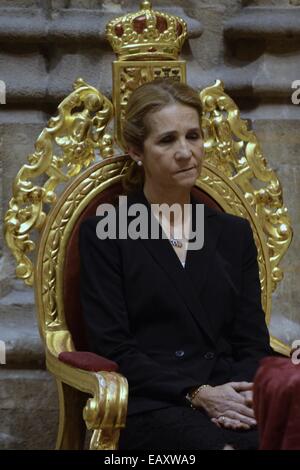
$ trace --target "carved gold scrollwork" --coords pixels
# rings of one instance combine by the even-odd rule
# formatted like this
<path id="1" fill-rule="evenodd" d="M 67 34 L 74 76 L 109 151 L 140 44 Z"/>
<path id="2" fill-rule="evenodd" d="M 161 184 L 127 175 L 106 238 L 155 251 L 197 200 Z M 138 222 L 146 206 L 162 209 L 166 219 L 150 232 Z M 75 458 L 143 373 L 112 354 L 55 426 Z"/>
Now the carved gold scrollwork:
<path id="1" fill-rule="evenodd" d="M 121 114 L 120 119 L 123 120 L 124 113 L 129 97 L 134 89 L 143 84 L 151 80 L 149 68 L 145 67 L 135 67 L 124 67 L 120 72 L 120 108 Z"/>
<path id="2" fill-rule="evenodd" d="M 58 107 L 58 115 L 50 119 L 47 126 L 40 134 L 35 145 L 35 153 L 28 155 L 28 164 L 23 165 L 16 177 L 13 186 L 13 196 L 9 204 L 9 208 L 5 217 L 5 234 L 7 243 L 17 261 L 16 275 L 29 285 L 33 285 L 33 266 L 26 253 L 35 249 L 35 244 L 30 238 L 30 233 L 33 229 L 42 230 L 46 217 L 44 210 L 44 204 L 52 205 L 56 200 L 55 188 L 62 182 L 67 182 L 83 168 L 89 166 L 95 159 L 97 151 L 104 157 L 112 156 L 113 152 L 113 141 L 111 136 L 105 133 L 106 127 L 113 115 L 113 104 L 95 88 L 86 83 L 80 78 L 74 84 L 74 90 Z M 49 177 L 42 186 L 34 183 L 34 179 L 43 175 Z"/>
<path id="3" fill-rule="evenodd" d="M 46 324 L 49 335 L 49 340 L 52 339 L 50 332 L 65 327 L 64 322 L 64 306 L 62 297 L 62 293 L 58 286 L 62 284 L 62 279 L 58 280 L 57 276 L 63 272 L 64 254 L 64 247 L 63 245 L 70 235 L 73 225 L 74 220 L 78 217 L 77 210 L 81 211 L 81 205 L 90 200 L 110 181 L 119 180 L 127 170 L 131 160 L 126 157 L 117 158 L 110 160 L 105 160 L 97 164 L 88 176 L 81 175 L 74 182 L 74 187 L 70 186 L 68 191 L 60 201 L 58 210 L 44 232 L 46 242 L 44 247 L 44 242 L 40 244 L 40 253 L 41 259 L 38 264 L 39 268 L 39 275 L 40 283 L 37 287 L 38 292 L 37 297 L 41 299 L 41 307 L 39 313 L 43 312 L 43 317 L 40 324 Z M 61 338 L 60 344 L 64 345 L 64 349 L 56 348 L 55 353 L 49 343 L 47 338 L 48 348 L 56 355 L 65 350 L 73 350 L 68 347 L 68 338 Z"/>
<path id="4" fill-rule="evenodd" d="M 238 108 L 232 99 L 225 93 L 222 82 L 218 81 L 213 86 L 205 88 L 200 94 L 204 110 L 203 121 L 205 140 L 206 161 L 227 176 L 242 192 L 246 200 L 252 208 L 264 232 L 269 253 L 271 268 L 272 292 L 276 289 L 277 284 L 284 276 L 278 265 L 289 246 L 292 238 L 291 222 L 286 208 L 283 204 L 281 185 L 275 172 L 268 166 L 254 132 L 248 129 L 247 121 L 241 119 Z"/>
<path id="5" fill-rule="evenodd" d="M 94 429 L 90 444 L 90 450 L 112 450 L 117 449 L 120 431 L 120 428 L 124 427 L 127 411 L 127 383 L 126 379 L 119 374 L 111 372 L 102 372 L 97 374 L 99 378 L 99 394 L 88 400 L 83 412 L 83 417 L 86 423 L 87 429 Z"/>

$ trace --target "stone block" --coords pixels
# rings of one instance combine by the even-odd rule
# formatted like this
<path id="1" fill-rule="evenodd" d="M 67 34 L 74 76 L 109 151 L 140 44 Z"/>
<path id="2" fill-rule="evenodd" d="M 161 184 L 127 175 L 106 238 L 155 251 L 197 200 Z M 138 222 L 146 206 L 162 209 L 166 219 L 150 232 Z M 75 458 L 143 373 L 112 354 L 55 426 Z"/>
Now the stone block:
<path id="1" fill-rule="evenodd" d="M 13 3 L 12 0 L 1 0 L 1 6 L 2 8 L 7 7 L 12 7 L 12 2 L 14 8 L 39 8 L 43 2 L 40 1 L 42 0 L 13 0 Z"/>
<path id="2" fill-rule="evenodd" d="M 1 202 L 3 209 L 3 213 L 7 211 L 8 203 L 12 195 L 12 184 L 19 170 L 23 164 L 27 163 L 27 156 L 34 151 L 34 144 L 36 140 L 46 123 L 42 113 L 30 112 L 29 110 L 26 112 L 19 112 L 9 111 L 0 114 L 0 129 L 2 140 L 1 153 L 1 157 L 5 163 L 5 177 L 3 180 L 3 198 Z"/>
<path id="3" fill-rule="evenodd" d="M 0 365 L 0 449 L 54 449 L 55 445 L 58 422 L 58 405 L 56 387 L 53 377 L 47 371 L 13 370 L 4 370 Z"/>
<path id="4" fill-rule="evenodd" d="M 299 0 L 245 0 L 245 6 L 267 6 L 275 8 L 282 7 L 288 7 L 291 5 L 296 5 Z"/>
<path id="5" fill-rule="evenodd" d="M 265 52 L 261 58 L 256 62 L 257 71 L 253 78 L 253 86 L 254 94 L 265 98 L 268 97 L 273 97 L 273 99 L 278 96 L 283 96 L 290 97 L 292 90 L 292 82 L 300 78 L 300 52 L 292 54 L 294 55 L 276 54 Z"/>
<path id="6" fill-rule="evenodd" d="M 243 9 L 239 14 L 227 21 L 224 27 L 224 33 L 226 37 L 235 38 L 254 38 L 265 38 L 288 37 L 299 37 L 300 33 L 300 13 L 299 9 L 291 8 L 281 8 L 263 7 L 257 8 L 253 7 L 249 7 Z"/>
<path id="7" fill-rule="evenodd" d="M 33 290 L 29 288 L 21 291 L 13 290 L 6 296 L 0 299 L 0 321 L 1 327 L 0 336 L 0 340 L 4 341 L 6 349 L 6 365 L 1 368 L 20 368 L 25 369 L 27 368 L 44 369 L 44 347 L 40 338 L 34 302 Z"/>

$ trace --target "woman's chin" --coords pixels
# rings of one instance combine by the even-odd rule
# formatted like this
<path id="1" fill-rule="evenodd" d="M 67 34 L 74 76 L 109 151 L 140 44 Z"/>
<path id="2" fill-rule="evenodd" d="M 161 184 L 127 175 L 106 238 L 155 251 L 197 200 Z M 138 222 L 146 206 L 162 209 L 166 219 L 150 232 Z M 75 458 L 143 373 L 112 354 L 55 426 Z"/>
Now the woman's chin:
<path id="1" fill-rule="evenodd" d="M 194 186 L 197 180 L 198 176 L 195 172 L 189 172 L 189 175 L 188 173 L 184 174 L 180 174 L 180 178 L 176 178 L 176 182 L 178 186 L 182 187 L 186 187 L 186 188 Z"/>

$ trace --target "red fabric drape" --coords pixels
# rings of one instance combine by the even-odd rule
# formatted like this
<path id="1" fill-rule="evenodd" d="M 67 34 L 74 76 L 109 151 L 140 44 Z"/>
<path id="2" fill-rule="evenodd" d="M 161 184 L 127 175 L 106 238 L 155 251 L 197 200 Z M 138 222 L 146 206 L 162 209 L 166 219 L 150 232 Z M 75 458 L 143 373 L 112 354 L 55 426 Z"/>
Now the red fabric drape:
<path id="1" fill-rule="evenodd" d="M 260 450 L 300 450 L 300 365 L 293 364 L 292 359 L 268 357 L 262 360 L 254 380 L 254 409 L 258 425 L 260 437 Z"/>

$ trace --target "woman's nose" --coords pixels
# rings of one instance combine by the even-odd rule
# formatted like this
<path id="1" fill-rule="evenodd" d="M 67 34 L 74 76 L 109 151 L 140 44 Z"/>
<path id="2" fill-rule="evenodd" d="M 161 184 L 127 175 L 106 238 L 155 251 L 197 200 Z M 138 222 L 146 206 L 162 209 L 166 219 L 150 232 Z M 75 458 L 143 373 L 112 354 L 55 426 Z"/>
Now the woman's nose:
<path id="1" fill-rule="evenodd" d="M 187 143 L 185 142 L 179 144 L 177 149 L 175 153 L 175 158 L 180 159 L 184 158 L 189 158 L 192 156 L 192 152 Z"/>

